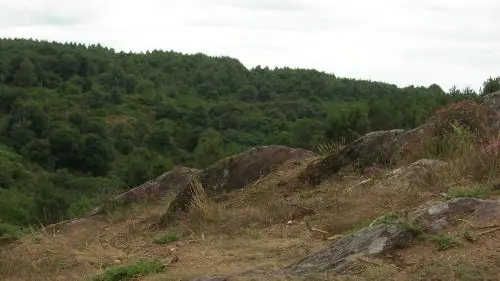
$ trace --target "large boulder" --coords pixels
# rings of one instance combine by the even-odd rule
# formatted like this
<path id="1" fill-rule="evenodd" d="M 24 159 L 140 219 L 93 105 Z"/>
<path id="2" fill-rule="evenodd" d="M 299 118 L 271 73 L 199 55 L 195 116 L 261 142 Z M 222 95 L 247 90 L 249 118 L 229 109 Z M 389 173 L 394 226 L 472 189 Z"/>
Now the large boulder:
<path id="1" fill-rule="evenodd" d="M 309 184 L 316 185 L 329 178 L 334 174 L 338 172 L 343 168 L 348 166 L 359 169 L 374 165 L 388 165 L 401 150 L 406 139 L 419 130 L 407 131 L 399 130 L 377 131 L 366 134 L 349 144 L 336 150 L 315 162 L 312 162 L 300 176 L 301 180 L 308 182 Z"/>
<path id="2" fill-rule="evenodd" d="M 166 195 L 166 193 L 175 194 L 184 188 L 189 183 L 189 179 L 195 177 L 199 174 L 200 170 L 186 167 L 179 167 L 163 174 L 156 178 L 117 196 L 111 199 L 104 205 L 102 205 L 93 210 L 89 216 L 92 217 L 114 208 L 121 206 L 134 201 L 148 199 L 158 199 Z"/>
<path id="3" fill-rule="evenodd" d="M 289 161 L 300 161 L 306 158 L 314 156 L 312 152 L 307 150 L 282 146 L 274 145 L 272 146 L 262 146 L 253 148 L 236 155 L 224 159 L 217 162 L 203 170 L 200 174 L 200 181 L 207 192 L 218 193 L 244 188 L 249 184 L 266 175 Z"/>
<path id="4" fill-rule="evenodd" d="M 283 165 L 292 161 L 301 161 L 315 155 L 310 151 L 282 146 L 262 146 L 253 148 L 239 154 L 226 158 L 215 163 L 203 170 L 199 172 L 196 178 L 203 188 L 208 196 L 215 197 L 234 190 L 243 188 L 275 170 Z M 176 217 L 181 212 L 186 210 L 194 194 L 190 185 L 186 184 L 178 193 L 170 205 L 166 213 L 161 219 L 161 223 L 165 223 Z"/>

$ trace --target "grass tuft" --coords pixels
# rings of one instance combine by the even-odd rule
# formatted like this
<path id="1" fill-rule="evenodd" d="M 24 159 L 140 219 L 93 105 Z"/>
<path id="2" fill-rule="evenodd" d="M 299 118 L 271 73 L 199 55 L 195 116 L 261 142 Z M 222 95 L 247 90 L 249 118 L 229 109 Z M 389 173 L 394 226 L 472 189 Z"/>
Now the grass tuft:
<path id="1" fill-rule="evenodd" d="M 337 150 L 345 146 L 346 142 L 345 138 L 342 138 L 338 141 L 329 140 L 331 141 L 325 141 L 321 143 L 316 146 L 315 151 L 320 155 L 324 156 L 330 154 L 336 150 Z"/>
<path id="2" fill-rule="evenodd" d="M 179 240 L 179 236 L 175 233 L 170 233 L 170 232 L 158 236 L 153 239 L 153 243 L 156 244 L 167 244 L 178 241 Z"/>
<path id="3" fill-rule="evenodd" d="M 488 197 L 491 193 L 491 189 L 487 187 L 480 185 L 474 185 L 464 188 L 451 188 L 447 193 L 449 199 L 461 198 L 465 197 L 474 198 L 484 198 Z"/>
<path id="4" fill-rule="evenodd" d="M 98 276 L 89 279 L 89 281 L 117 281 L 126 280 L 139 277 L 161 272 L 165 266 L 161 261 L 157 260 L 150 260 L 148 261 L 142 260 L 130 265 L 126 265 L 111 267 L 107 269 L 104 273 Z"/>
<path id="5" fill-rule="evenodd" d="M 431 235 L 428 237 L 430 241 L 433 241 L 437 246 L 437 250 L 442 251 L 459 245 L 459 242 L 454 239 L 454 238 L 447 235 L 441 234 L 437 234 L 439 235 Z"/>

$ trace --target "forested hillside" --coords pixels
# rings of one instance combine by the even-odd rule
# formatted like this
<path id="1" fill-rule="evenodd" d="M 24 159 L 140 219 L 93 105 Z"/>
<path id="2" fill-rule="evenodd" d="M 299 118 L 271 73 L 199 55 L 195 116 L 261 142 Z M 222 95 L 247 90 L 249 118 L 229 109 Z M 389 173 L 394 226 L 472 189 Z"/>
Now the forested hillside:
<path id="1" fill-rule="evenodd" d="M 93 207 L 102 195 L 129 188 L 161 174 L 176 165 L 203 167 L 223 157 L 256 145 L 279 144 L 310 149 L 326 140 L 352 139 L 369 131 L 396 128 L 411 128 L 417 126 L 436 109 L 455 100 L 476 97 L 472 89 L 444 91 L 437 86 L 400 88 L 390 84 L 343 78 L 314 70 L 294 69 L 245 68 L 238 60 L 226 57 L 209 57 L 203 54 L 187 55 L 175 52 L 155 51 L 144 53 L 123 53 L 99 46 L 2 39 L 0 45 L 0 236 L 16 226 L 41 223 L 45 224 L 79 215 Z"/>

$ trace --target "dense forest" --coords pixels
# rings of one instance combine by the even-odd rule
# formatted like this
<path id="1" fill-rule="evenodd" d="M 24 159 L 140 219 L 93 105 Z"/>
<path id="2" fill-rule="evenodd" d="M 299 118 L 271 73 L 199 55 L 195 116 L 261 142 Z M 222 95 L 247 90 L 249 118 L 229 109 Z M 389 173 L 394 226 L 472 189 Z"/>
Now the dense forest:
<path id="1" fill-rule="evenodd" d="M 227 57 L 211 57 L 201 54 L 189 55 L 171 51 L 154 51 L 143 53 L 123 53 L 98 45 L 66 44 L 20 39 L 0 39 L 0 234 L 31 224 L 46 224 L 80 215 L 94 207 L 103 196 L 125 190 L 157 176 L 177 165 L 203 167 L 221 158 L 258 145 L 280 144 L 311 149 L 323 141 L 344 139 L 351 140 L 369 131 L 397 128 L 412 128 L 417 126 L 438 108 L 457 100 L 474 98 L 479 94 L 468 88 L 460 90 L 455 87 L 445 92 L 439 86 L 399 88 L 391 84 L 343 78 L 316 70 L 258 67 L 247 69 L 238 60 Z"/>

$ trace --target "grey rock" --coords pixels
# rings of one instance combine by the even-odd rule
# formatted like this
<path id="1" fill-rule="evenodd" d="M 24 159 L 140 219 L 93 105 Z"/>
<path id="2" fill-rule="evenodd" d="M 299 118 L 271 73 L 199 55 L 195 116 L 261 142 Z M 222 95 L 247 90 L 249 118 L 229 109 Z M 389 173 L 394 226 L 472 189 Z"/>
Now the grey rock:
<path id="1" fill-rule="evenodd" d="M 421 159 L 417 161 L 410 164 L 410 165 L 393 170 L 385 175 L 390 179 L 415 179 L 422 178 L 427 176 L 431 173 L 435 171 L 439 171 L 439 170 L 448 166 L 448 163 L 441 160 L 431 159 Z"/>
<path id="2" fill-rule="evenodd" d="M 498 218 L 500 218 L 500 201 L 496 200 L 487 200 L 472 198 L 458 198 L 445 202 L 429 203 L 415 210 L 409 214 L 410 223 L 419 225 L 424 228 L 424 230 L 432 233 L 436 233 L 444 229 L 454 221 L 452 220 L 458 216 L 471 215 L 475 221 L 486 221 Z"/>
<path id="3" fill-rule="evenodd" d="M 329 178 L 343 168 L 349 166 L 358 169 L 365 168 L 374 165 L 386 165 L 390 164 L 394 157 L 400 151 L 405 138 L 410 132 L 399 130 L 377 131 L 366 134 L 356 140 L 352 143 L 334 151 L 330 154 L 317 161 L 311 163 L 301 175 L 299 179 L 312 185 L 317 185 Z"/>
<path id="4" fill-rule="evenodd" d="M 353 261 L 358 257 L 372 255 L 380 255 L 394 248 L 407 244 L 411 238 L 410 234 L 399 229 L 397 225 L 378 225 L 371 227 L 367 227 L 349 235 L 325 248 L 283 269 L 284 274 L 298 275 L 307 274 L 314 272 L 323 272 L 328 271 L 341 272 Z"/>

